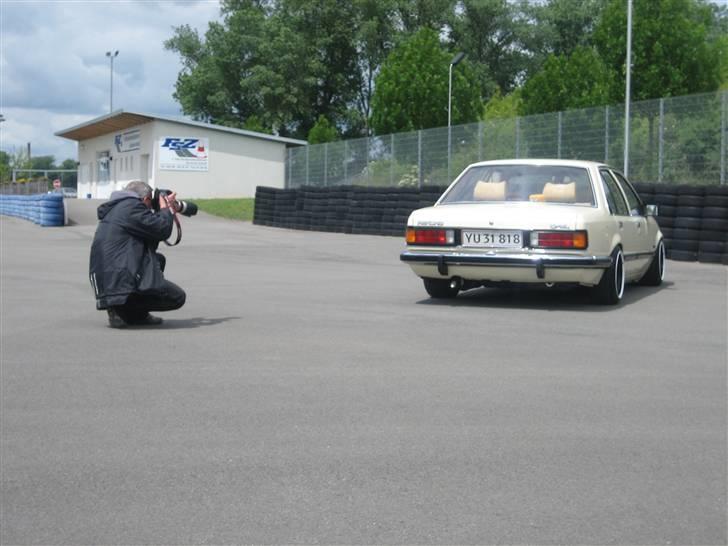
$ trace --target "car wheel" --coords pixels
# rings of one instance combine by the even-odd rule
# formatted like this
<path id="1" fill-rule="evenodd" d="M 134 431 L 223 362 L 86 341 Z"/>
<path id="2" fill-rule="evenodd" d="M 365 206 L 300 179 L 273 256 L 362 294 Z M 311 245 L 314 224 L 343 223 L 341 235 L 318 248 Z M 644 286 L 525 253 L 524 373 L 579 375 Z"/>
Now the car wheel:
<path id="1" fill-rule="evenodd" d="M 663 240 L 660 241 L 652 259 L 652 261 L 648 269 L 640 281 L 640 284 L 651 286 L 659 286 L 663 281 L 665 273 L 665 246 Z"/>
<path id="2" fill-rule="evenodd" d="M 455 298 L 459 292 L 459 288 L 457 285 L 453 286 L 453 283 L 448 279 L 441 279 L 423 278 L 425 289 L 432 298 L 443 299 L 448 299 Z"/>
<path id="3" fill-rule="evenodd" d="M 624 292 L 625 281 L 624 268 L 624 260 L 621 248 L 618 247 L 612 254 L 612 263 L 610 267 L 604 271 L 602 278 L 599 283 L 594 289 L 594 294 L 597 302 L 607 305 L 615 305 L 621 300 Z"/>

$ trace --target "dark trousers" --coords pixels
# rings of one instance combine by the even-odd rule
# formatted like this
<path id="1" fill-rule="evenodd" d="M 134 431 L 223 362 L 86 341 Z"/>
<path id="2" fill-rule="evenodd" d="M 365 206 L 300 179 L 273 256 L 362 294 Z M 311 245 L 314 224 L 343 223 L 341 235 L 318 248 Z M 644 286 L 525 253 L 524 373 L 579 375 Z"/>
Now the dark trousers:
<path id="1" fill-rule="evenodd" d="M 151 311 L 169 311 L 179 309 L 184 305 L 186 298 L 186 294 L 182 288 L 172 282 L 165 280 L 163 288 L 160 294 L 154 295 L 150 295 L 134 294 L 130 295 L 125 304 L 114 308 L 121 318 L 126 321 L 132 321 L 144 318 Z M 166 266 L 166 257 L 162 254 L 157 252 L 155 255 L 162 271 L 164 271 Z"/>
<path id="2" fill-rule="evenodd" d="M 127 321 L 133 321 L 143 318 L 151 311 L 169 311 L 179 309 L 184 305 L 186 298 L 186 294 L 182 288 L 175 284 L 169 281 L 165 281 L 164 287 L 161 293 L 156 295 L 151 295 L 131 294 L 124 305 L 114 307 L 121 318 Z"/>

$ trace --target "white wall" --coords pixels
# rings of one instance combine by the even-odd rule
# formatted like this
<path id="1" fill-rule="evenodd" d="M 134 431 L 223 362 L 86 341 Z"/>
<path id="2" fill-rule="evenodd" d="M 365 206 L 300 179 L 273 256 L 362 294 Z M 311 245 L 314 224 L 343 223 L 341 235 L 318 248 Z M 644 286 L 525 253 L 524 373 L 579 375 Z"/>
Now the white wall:
<path id="1" fill-rule="evenodd" d="M 285 166 L 286 148 L 285 144 L 231 133 L 164 121 L 155 121 L 154 125 L 155 149 L 154 166 L 156 187 L 175 190 L 183 198 L 254 197 L 256 186 L 263 185 L 283 188 L 285 181 Z M 159 170 L 158 142 L 166 137 L 189 138 L 209 138 L 208 159 L 208 172 L 198 172 Z"/>
<path id="2" fill-rule="evenodd" d="M 283 188 L 285 181 L 286 144 L 282 143 L 174 122 L 156 120 L 145 124 L 79 142 L 79 170 L 78 191 L 79 197 L 84 198 L 89 194 L 94 198 L 104 199 L 109 197 L 112 191 L 122 189 L 129 181 L 139 179 L 147 181 L 151 186 L 175 190 L 182 199 L 238 197 L 254 197 L 256 186 L 261 185 Z M 208 172 L 159 170 L 159 140 L 167 137 L 190 138 L 207 138 L 209 142 Z M 140 129 L 140 150 L 118 153 L 114 144 L 115 135 Z M 98 153 L 109 151 L 111 158 L 110 181 L 102 184 L 98 179 L 99 168 Z M 148 153 L 148 162 L 143 156 Z"/>
<path id="3" fill-rule="evenodd" d="M 86 198 L 89 193 L 92 198 L 107 199 L 113 191 L 121 189 L 130 181 L 140 179 L 148 182 L 153 172 L 149 166 L 146 176 L 141 172 L 142 162 L 142 154 L 150 154 L 150 165 L 151 165 L 151 151 L 154 145 L 152 134 L 153 122 L 145 124 L 79 142 L 79 163 L 78 194 L 80 198 Z M 114 142 L 115 135 L 137 129 L 140 131 L 140 149 L 127 152 L 117 152 Z M 101 183 L 98 178 L 99 168 L 98 156 L 99 152 L 108 152 L 111 158 L 110 163 L 109 183 Z"/>

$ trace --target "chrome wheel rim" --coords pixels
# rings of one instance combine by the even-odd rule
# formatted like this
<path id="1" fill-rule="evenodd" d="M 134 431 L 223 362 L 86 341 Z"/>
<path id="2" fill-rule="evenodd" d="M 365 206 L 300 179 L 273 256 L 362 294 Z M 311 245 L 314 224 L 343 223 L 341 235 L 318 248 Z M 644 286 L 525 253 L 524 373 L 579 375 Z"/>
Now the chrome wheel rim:
<path id="1" fill-rule="evenodd" d="M 621 251 L 617 255 L 615 263 L 615 285 L 616 295 L 617 299 L 621 299 L 623 295 L 625 283 L 624 276 L 624 266 L 623 257 Z"/>

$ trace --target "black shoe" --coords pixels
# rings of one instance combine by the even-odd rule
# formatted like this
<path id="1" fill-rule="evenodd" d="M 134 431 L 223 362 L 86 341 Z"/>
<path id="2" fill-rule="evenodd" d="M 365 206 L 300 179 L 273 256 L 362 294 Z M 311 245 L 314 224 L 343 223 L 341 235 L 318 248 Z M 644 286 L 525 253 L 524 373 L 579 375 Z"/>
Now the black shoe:
<path id="1" fill-rule="evenodd" d="M 163 319 L 159 317 L 152 316 L 152 315 L 148 313 L 140 318 L 134 318 L 133 320 L 129 320 L 129 324 L 136 326 L 140 325 L 143 326 L 148 326 L 159 325 L 163 323 Z"/>
<path id="2" fill-rule="evenodd" d="M 115 309 L 109 308 L 107 310 L 109 327 L 114 328 L 123 328 L 127 326 L 127 322 L 121 317 Z"/>

